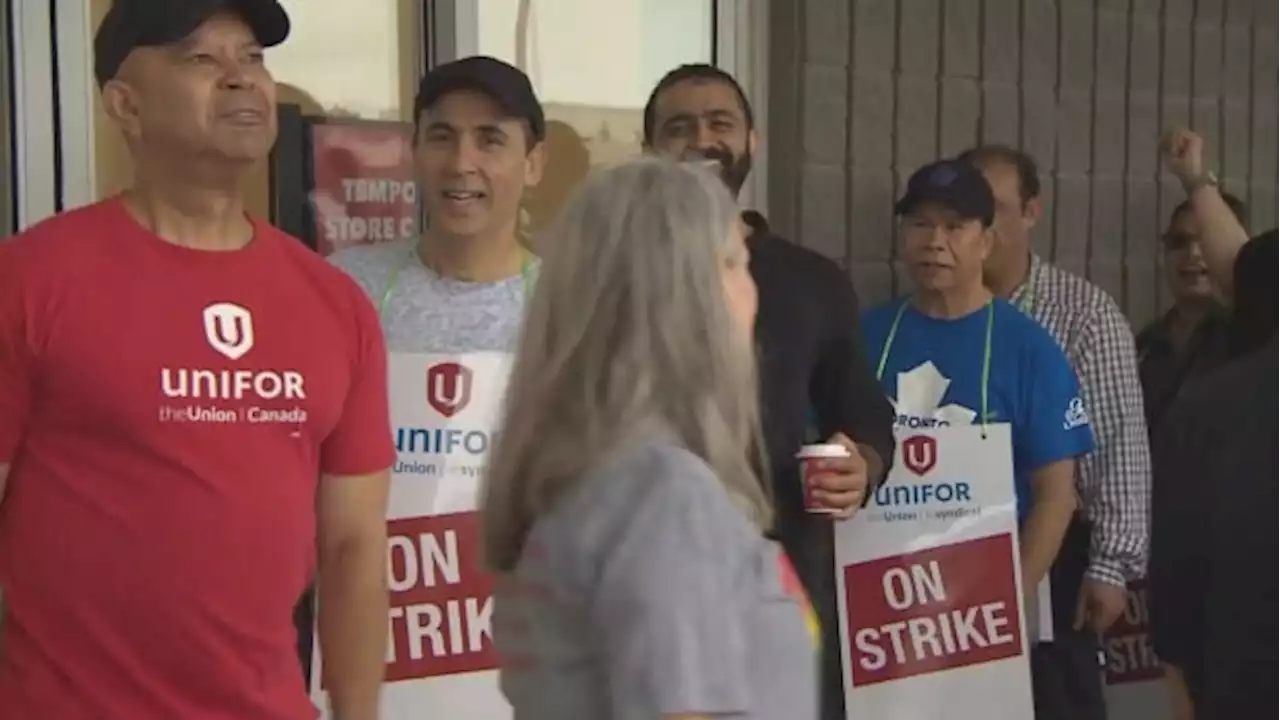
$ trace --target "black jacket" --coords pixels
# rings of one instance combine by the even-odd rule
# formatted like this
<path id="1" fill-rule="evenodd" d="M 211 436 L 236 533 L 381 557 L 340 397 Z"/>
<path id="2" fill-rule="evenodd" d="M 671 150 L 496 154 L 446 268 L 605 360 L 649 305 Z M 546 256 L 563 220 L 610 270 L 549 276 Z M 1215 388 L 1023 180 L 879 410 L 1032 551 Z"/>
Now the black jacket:
<path id="1" fill-rule="evenodd" d="M 887 469 L 894 459 L 893 409 L 868 362 L 859 327 L 858 300 L 847 274 L 828 258 L 788 242 L 772 233 L 762 215 L 746 212 L 744 219 L 753 231 L 747 243 L 751 253 L 750 270 L 760 292 L 756 339 L 760 354 L 762 421 L 769 459 L 777 518 L 776 531 L 813 601 L 824 628 L 823 718 L 843 717 L 831 519 L 804 512 L 796 452 L 804 443 L 811 411 L 819 437 L 826 439 L 838 431 L 875 450 Z"/>
<path id="2" fill-rule="evenodd" d="M 1222 367 L 1187 388 L 1169 410 L 1153 441 L 1153 490 L 1148 589 L 1152 640 L 1158 657 L 1183 670 L 1199 720 L 1270 717 L 1276 712 L 1276 697 L 1270 683 L 1277 675 L 1277 558 L 1275 522 L 1277 503 L 1277 379 L 1280 371 L 1275 340 L 1268 346 Z"/>

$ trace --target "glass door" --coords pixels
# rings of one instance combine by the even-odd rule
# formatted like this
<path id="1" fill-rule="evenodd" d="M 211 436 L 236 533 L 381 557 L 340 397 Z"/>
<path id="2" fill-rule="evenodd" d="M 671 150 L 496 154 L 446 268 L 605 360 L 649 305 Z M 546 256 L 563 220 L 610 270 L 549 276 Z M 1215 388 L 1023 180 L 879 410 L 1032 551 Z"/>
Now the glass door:
<path id="1" fill-rule="evenodd" d="M 6 3 L 0 11 L 0 168 L 4 168 L 0 175 L 0 237 L 7 237 L 17 230 L 14 215 L 14 191 L 16 186 L 12 150 L 12 69 L 11 54 L 13 45 L 11 32 L 12 30 L 10 14 L 11 4 Z"/>

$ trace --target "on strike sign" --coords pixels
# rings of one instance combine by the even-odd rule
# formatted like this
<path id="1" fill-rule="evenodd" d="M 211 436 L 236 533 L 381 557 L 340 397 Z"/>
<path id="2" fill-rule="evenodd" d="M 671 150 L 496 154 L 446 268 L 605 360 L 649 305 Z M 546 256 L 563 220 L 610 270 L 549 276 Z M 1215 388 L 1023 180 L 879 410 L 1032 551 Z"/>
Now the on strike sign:
<path id="1" fill-rule="evenodd" d="M 1014 579 L 1012 535 L 1004 534 L 848 565 L 844 570 L 848 627 L 852 640 L 850 672 L 857 687 L 1018 656 L 1022 649 L 1017 588 Z"/>
<path id="2" fill-rule="evenodd" d="M 391 593 L 386 681 L 394 681 L 492 669 L 498 665 L 491 638 L 492 578 L 481 570 L 479 554 L 478 513 L 459 513 L 389 522 L 389 581 Z"/>
<path id="3" fill-rule="evenodd" d="M 387 625 L 386 681 L 382 691 L 380 717 L 384 720 L 416 720 L 424 716 L 484 720 L 508 720 L 513 712 L 498 688 L 498 657 L 492 641 L 493 578 L 483 570 L 480 552 L 478 492 L 491 449 L 512 360 L 507 353 L 474 353 L 459 355 L 392 353 L 388 363 L 389 402 L 397 457 L 390 484 L 387 561 L 390 603 Z M 326 689 L 318 684 L 323 672 L 313 672 L 313 698 L 328 718 Z M 314 667 L 324 663 L 317 646 Z"/>
<path id="4" fill-rule="evenodd" d="M 414 237 L 419 233 L 419 207 L 413 169 L 412 124 L 374 121 L 328 120 L 310 126 L 311 160 L 311 200 L 317 248 L 323 256 L 353 246 Z"/>
<path id="5" fill-rule="evenodd" d="M 1125 612 L 1103 637 L 1106 660 L 1105 676 L 1108 716 L 1116 720 L 1163 720 L 1171 716 L 1172 710 L 1168 692 L 1163 681 L 1163 672 L 1153 648 L 1150 633 L 1146 582 L 1140 581 L 1131 584 L 1128 590 Z"/>
<path id="6" fill-rule="evenodd" d="M 890 720 L 945 717 L 951 720 L 1024 720 L 1033 717 L 1027 633 L 1019 561 L 1010 433 L 1007 424 L 986 427 L 948 426 L 925 430 L 899 428 L 896 457 L 888 476 L 862 512 L 835 525 L 835 564 L 847 718 Z"/>

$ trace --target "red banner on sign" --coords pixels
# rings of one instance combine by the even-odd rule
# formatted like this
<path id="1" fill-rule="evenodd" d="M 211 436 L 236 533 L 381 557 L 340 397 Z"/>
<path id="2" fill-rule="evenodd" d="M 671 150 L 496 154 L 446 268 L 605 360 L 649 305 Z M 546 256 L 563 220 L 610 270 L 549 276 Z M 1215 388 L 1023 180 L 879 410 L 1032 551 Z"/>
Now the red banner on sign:
<path id="1" fill-rule="evenodd" d="M 413 126 L 407 123 L 344 120 L 318 123 L 311 126 L 312 178 L 311 202 L 318 252 L 325 255 L 353 246 L 417 236 L 419 212 L 413 165 Z"/>
<path id="2" fill-rule="evenodd" d="M 1153 648 L 1150 633 L 1146 581 L 1142 580 L 1131 584 L 1128 591 L 1125 611 L 1105 635 L 1104 640 L 1107 661 L 1106 666 L 1106 680 L 1109 685 L 1147 681 L 1162 677 L 1163 673 Z"/>
<path id="3" fill-rule="evenodd" d="M 1011 535 L 1003 534 L 845 566 L 850 668 L 854 686 L 864 686 L 1018 656 L 1023 651 Z"/>
<path id="4" fill-rule="evenodd" d="M 390 590 L 389 639 L 386 680 L 390 682 L 497 668 L 499 659 L 492 643 L 492 577 L 482 570 L 479 548 L 479 513 L 465 513 L 395 520 L 388 522 L 389 582 Z"/>

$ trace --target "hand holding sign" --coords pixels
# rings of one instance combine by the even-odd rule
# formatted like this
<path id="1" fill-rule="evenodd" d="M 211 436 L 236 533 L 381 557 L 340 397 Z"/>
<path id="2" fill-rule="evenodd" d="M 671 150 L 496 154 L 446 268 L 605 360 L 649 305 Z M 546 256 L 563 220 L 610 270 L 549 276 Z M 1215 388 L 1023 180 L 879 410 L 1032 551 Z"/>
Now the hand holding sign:
<path id="1" fill-rule="evenodd" d="M 1078 599 L 1074 625 L 1075 630 L 1081 630 L 1087 625 L 1097 633 L 1106 632 L 1124 612 L 1128 596 L 1125 587 L 1086 577 L 1083 582 Z"/>
<path id="2" fill-rule="evenodd" d="M 828 443 L 844 446 L 848 451 L 848 456 L 824 458 L 817 462 L 817 471 L 809 479 L 813 486 L 812 495 L 815 500 L 830 509 L 832 517 L 836 519 L 846 519 L 853 516 L 862 505 L 868 485 L 867 464 L 856 444 L 842 433 L 836 433 Z"/>

